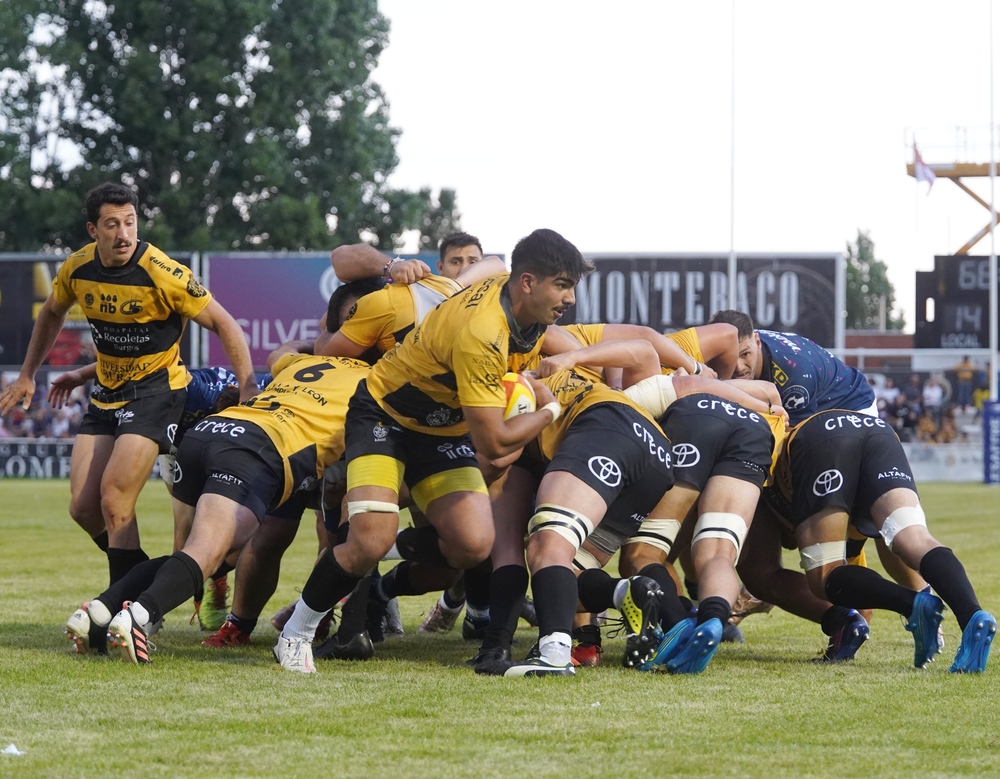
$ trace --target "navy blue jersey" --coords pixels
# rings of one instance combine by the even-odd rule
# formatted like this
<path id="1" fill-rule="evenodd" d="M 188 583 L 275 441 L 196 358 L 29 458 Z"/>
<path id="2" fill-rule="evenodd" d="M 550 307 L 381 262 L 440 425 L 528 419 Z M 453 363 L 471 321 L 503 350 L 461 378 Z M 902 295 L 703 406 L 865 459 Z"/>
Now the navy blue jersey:
<path id="1" fill-rule="evenodd" d="M 215 406 L 222 392 L 229 386 L 238 386 L 237 376 L 225 367 L 211 367 L 190 369 L 191 379 L 187 387 L 187 394 L 184 412 L 178 427 L 181 435 L 194 424 L 215 411 Z M 257 386 L 262 389 L 272 378 L 270 373 L 256 376 Z M 179 443 L 179 435 L 175 443 Z"/>
<path id="2" fill-rule="evenodd" d="M 848 366 L 825 349 L 809 339 L 796 334 L 759 330 L 763 364 L 761 378 L 772 381 L 778 388 L 782 403 L 789 415 L 791 424 L 796 424 L 821 411 L 835 409 L 861 411 L 868 410 L 875 402 L 874 393 L 864 374 L 855 368 Z"/>

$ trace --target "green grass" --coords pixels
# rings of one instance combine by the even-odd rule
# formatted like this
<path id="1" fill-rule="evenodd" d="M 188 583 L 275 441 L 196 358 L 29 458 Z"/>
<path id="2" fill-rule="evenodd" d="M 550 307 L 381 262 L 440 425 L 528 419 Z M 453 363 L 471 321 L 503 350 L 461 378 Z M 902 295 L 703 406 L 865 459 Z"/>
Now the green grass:
<path id="1" fill-rule="evenodd" d="M 129 666 L 117 658 L 76 657 L 61 632 L 63 622 L 81 601 L 99 593 L 106 583 L 106 561 L 69 519 L 67 482 L 2 480 L 0 495 L 0 749 L 13 742 L 26 756 L 0 756 L 0 775 L 69 777 L 94 775 L 310 777 L 314 776 L 499 777 L 593 776 L 910 777 L 997 776 L 1000 772 L 999 672 L 995 664 L 982 676 L 957 677 L 946 672 L 959 642 L 957 624 L 946 616 L 946 652 L 926 672 L 912 669 L 912 641 L 894 614 L 877 613 L 870 640 L 853 663 L 825 667 L 810 661 L 825 646 L 818 627 L 776 611 L 744 622 L 745 645 L 724 645 L 706 671 L 692 678 L 637 674 L 618 667 L 623 640 L 606 640 L 605 666 L 569 678 L 532 680 L 477 677 L 461 664 L 476 650 L 459 635 L 418 635 L 415 629 L 437 595 L 402 600 L 406 637 L 378 645 L 376 659 L 363 663 L 320 662 L 318 675 L 302 676 L 281 671 L 269 654 L 275 634 L 265 618 L 293 598 L 307 577 L 316 550 L 313 529 L 305 526 L 285 558 L 279 590 L 266 610 L 252 647 L 229 651 L 204 649 L 185 605 L 169 616 L 150 667 Z M 922 494 L 933 532 L 962 558 L 986 609 L 1000 610 L 1000 531 L 995 508 L 1000 492 L 978 485 L 928 485 Z M 171 536 L 169 502 L 162 486 L 149 484 L 138 509 L 145 548 L 152 554 L 167 553 Z M 534 642 L 533 630 L 518 630 L 520 652 Z"/>

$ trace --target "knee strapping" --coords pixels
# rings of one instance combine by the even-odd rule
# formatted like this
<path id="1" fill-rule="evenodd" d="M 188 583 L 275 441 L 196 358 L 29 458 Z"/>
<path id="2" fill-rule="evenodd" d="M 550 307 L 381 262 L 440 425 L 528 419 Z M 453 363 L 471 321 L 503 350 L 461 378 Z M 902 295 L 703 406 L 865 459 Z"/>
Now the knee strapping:
<path id="1" fill-rule="evenodd" d="M 835 542 L 823 542 L 805 547 L 800 550 L 800 564 L 804 571 L 809 571 L 834 562 L 846 562 L 846 541 L 837 541 Z"/>
<path id="2" fill-rule="evenodd" d="M 601 569 L 602 565 L 594 555 L 586 549 L 581 547 L 576 552 L 573 562 L 576 569 L 581 571 Z"/>
<path id="3" fill-rule="evenodd" d="M 552 504 L 539 504 L 528 526 L 528 537 L 538 532 L 547 531 L 554 532 L 567 540 L 578 550 L 589 534 L 593 531 L 594 525 L 588 518 L 569 509 Z"/>
<path id="4" fill-rule="evenodd" d="M 729 540 L 736 547 L 736 555 L 738 559 L 749 528 L 744 519 L 737 514 L 725 512 L 707 512 L 700 515 L 695 526 L 692 541 L 692 546 L 700 540 L 714 538 Z"/>
<path id="5" fill-rule="evenodd" d="M 665 411 L 677 398 L 676 391 L 673 387 L 673 376 L 658 374 L 646 378 L 625 389 L 624 394 L 655 418 L 662 416 Z"/>
<path id="6" fill-rule="evenodd" d="M 669 556 L 682 524 L 676 519 L 646 519 L 641 524 L 637 532 L 625 541 L 625 545 L 640 543 L 645 543 L 662 551 L 665 555 Z"/>
<path id="7" fill-rule="evenodd" d="M 399 508 L 398 504 L 389 502 L 368 500 L 368 501 L 347 501 L 348 513 L 348 520 L 359 514 L 370 513 L 399 513 Z"/>
<path id="8" fill-rule="evenodd" d="M 892 512 L 886 519 L 880 532 L 891 552 L 892 550 L 893 542 L 898 533 L 907 527 L 916 526 L 926 527 L 926 517 L 922 507 L 918 506 L 912 507 L 901 507 Z"/>

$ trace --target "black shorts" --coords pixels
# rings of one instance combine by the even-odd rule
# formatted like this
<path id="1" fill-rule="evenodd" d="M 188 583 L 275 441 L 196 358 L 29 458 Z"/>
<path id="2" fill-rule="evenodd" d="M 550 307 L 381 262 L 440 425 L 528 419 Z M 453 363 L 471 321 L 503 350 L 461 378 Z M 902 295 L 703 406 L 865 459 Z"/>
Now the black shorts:
<path id="1" fill-rule="evenodd" d="M 800 425 L 789 445 L 789 462 L 791 467 L 793 496 L 790 520 L 797 525 L 826 508 L 834 507 L 849 511 L 852 523 L 867 535 L 871 535 L 870 508 L 877 499 L 892 489 L 903 488 L 916 492 L 915 482 L 903 449 L 894 431 L 879 418 L 853 412 L 836 410 L 820 413 Z"/>
<path id="2" fill-rule="evenodd" d="M 675 481 L 689 484 L 701 492 L 711 476 L 729 476 L 762 487 L 770 470 L 774 441 L 773 433 L 765 420 L 757 414 L 743 407 L 708 394 L 697 394 L 680 398 L 670 405 L 660 421 L 663 431 L 671 441 L 673 458 L 672 466 Z"/>
<path id="3" fill-rule="evenodd" d="M 459 436 L 437 436 L 410 430 L 400 425 L 379 406 L 367 389 L 366 381 L 362 380 L 350 401 L 345 426 L 345 458 L 348 462 L 364 455 L 383 455 L 402 462 L 405 468 L 405 483 L 412 488 L 429 476 L 464 467 L 479 468 L 470 437 L 466 434 Z"/>
<path id="4" fill-rule="evenodd" d="M 572 423 L 546 471 L 565 471 L 571 473 L 599 493 L 608 506 L 607 519 L 610 523 L 639 524 L 673 485 L 674 479 L 671 469 L 670 442 L 659 429 L 634 409 L 622 403 L 608 402 L 594 405 L 581 413 Z"/>
<path id="5" fill-rule="evenodd" d="M 169 454 L 184 409 L 187 393 L 186 388 L 135 399 L 116 409 L 100 409 L 91 402 L 78 430 L 80 434 L 117 437 L 123 434 L 135 434 L 152 440 L 159 445 L 159 454 Z"/>
<path id="6" fill-rule="evenodd" d="M 220 417 L 209 417 L 197 424 L 185 434 L 178 450 L 172 497 L 188 505 L 195 505 L 202 494 L 218 494 L 250 509 L 260 521 L 275 501 L 280 499 L 284 489 L 284 467 L 282 458 L 268 436 L 254 423 Z"/>

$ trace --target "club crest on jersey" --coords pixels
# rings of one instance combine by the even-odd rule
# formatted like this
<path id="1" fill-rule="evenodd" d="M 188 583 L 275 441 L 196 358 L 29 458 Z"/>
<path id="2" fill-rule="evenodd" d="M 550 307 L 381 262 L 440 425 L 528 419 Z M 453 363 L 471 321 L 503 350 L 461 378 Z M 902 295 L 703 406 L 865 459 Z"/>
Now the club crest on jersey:
<path id="1" fill-rule="evenodd" d="M 809 393 L 805 388 L 800 385 L 793 385 L 782 392 L 782 405 L 788 410 L 798 410 L 806 407 L 810 401 Z"/>
<path id="2" fill-rule="evenodd" d="M 197 298 L 203 297 L 207 294 L 207 290 L 193 277 L 187 282 L 187 291 L 190 296 Z"/>
<path id="3" fill-rule="evenodd" d="M 84 302 L 85 306 L 89 308 L 93 306 L 95 299 L 93 294 L 88 292 L 84 297 Z"/>

